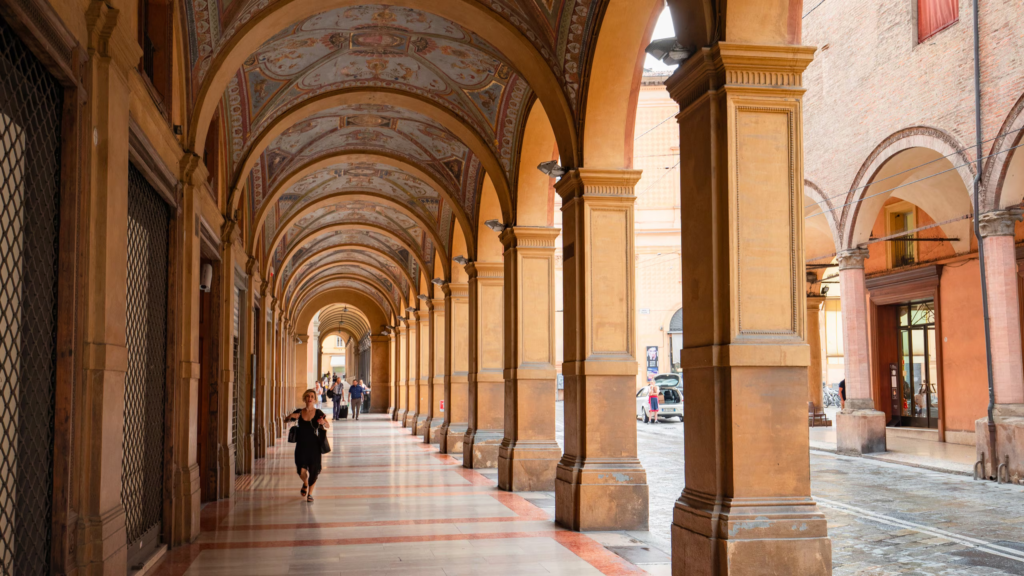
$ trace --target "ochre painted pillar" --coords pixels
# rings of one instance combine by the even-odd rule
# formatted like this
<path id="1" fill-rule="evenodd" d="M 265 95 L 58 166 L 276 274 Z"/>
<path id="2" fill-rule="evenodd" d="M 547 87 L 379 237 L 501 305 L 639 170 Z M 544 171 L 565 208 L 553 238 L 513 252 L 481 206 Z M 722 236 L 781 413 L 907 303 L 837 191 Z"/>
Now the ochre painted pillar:
<path id="1" fill-rule="evenodd" d="M 503 263 L 471 263 L 465 265 L 469 276 L 469 329 L 468 426 L 463 448 L 463 466 L 467 468 L 497 468 L 498 449 L 504 436 L 504 364 Z"/>
<path id="2" fill-rule="evenodd" d="M 695 575 L 798 574 L 802 576 L 822 576 L 831 573 L 831 547 L 824 518 L 811 497 L 806 407 L 809 349 L 805 340 L 806 322 L 803 233 L 802 73 L 813 57 L 813 47 L 740 45 L 721 42 L 692 55 L 666 83 L 679 106 L 681 160 L 683 349 L 681 355 L 685 384 L 685 488 L 675 506 L 672 532 L 673 574 Z"/>
<path id="3" fill-rule="evenodd" d="M 840 252 L 838 256 L 844 336 L 844 360 L 846 399 L 844 409 L 836 416 L 837 448 L 841 454 L 858 454 L 884 452 L 886 448 L 885 413 L 876 409 L 871 389 L 867 303 L 864 269 L 864 261 L 868 256 L 867 249 L 851 249 Z"/>
<path id="4" fill-rule="evenodd" d="M 411 433 L 415 431 L 414 427 L 417 415 L 418 403 L 419 359 L 420 347 L 419 340 L 421 333 L 420 321 L 416 312 L 408 312 L 410 316 L 408 331 L 408 346 L 407 350 L 408 366 L 406 385 L 406 402 L 407 410 L 403 426 L 411 429 Z"/>
<path id="5" fill-rule="evenodd" d="M 236 391 L 239 396 L 239 434 L 236 440 L 237 449 L 236 464 L 239 474 L 252 474 L 255 454 L 253 427 L 254 388 L 253 381 L 258 378 L 258 372 L 253 370 L 252 359 L 259 344 L 255 339 L 256 323 L 260 320 L 254 316 L 254 297 L 257 284 L 254 275 L 257 262 L 254 258 L 249 257 L 246 264 L 246 289 L 243 295 L 244 301 L 240 303 L 240 325 L 244 326 L 243 331 L 244 338 L 240 340 L 239 363 L 244 378 L 236 375 Z"/>
<path id="6" fill-rule="evenodd" d="M 561 230 L 557 228 L 537 227 L 506 228 L 501 235 L 504 248 L 504 411 L 504 437 L 499 449 L 498 470 L 498 485 L 500 489 L 514 491 L 554 491 L 557 464 L 563 454 L 555 439 L 556 372 L 555 367 L 555 242 Z"/>
<path id="7" fill-rule="evenodd" d="M 810 360 L 808 371 L 808 399 L 818 411 L 822 411 L 822 362 L 820 328 L 820 310 L 825 298 L 818 296 L 808 296 L 806 300 L 807 304 L 806 311 L 806 338 L 809 346 Z"/>
<path id="8" fill-rule="evenodd" d="M 398 413 L 396 419 L 404 428 L 409 410 L 408 395 L 409 363 L 410 329 L 408 322 L 402 321 L 399 342 L 399 364 L 400 368 Z"/>
<path id="9" fill-rule="evenodd" d="M 568 173 L 555 186 L 563 201 L 564 313 L 564 382 L 565 453 L 558 465 L 556 475 L 556 523 L 572 530 L 646 530 L 648 525 L 648 490 L 646 472 L 637 457 L 635 406 L 637 363 L 635 356 L 634 187 L 641 174 L 638 170 L 610 170 L 581 168 Z"/>
<path id="10" fill-rule="evenodd" d="M 468 373 L 469 343 L 469 309 L 468 284 L 448 284 L 450 302 L 446 305 L 446 309 L 450 309 L 450 331 L 447 336 L 451 350 L 451 368 L 450 377 L 446 380 L 444 398 L 444 422 L 440 433 L 443 439 L 440 448 L 440 453 L 462 454 L 465 435 L 468 427 Z"/>
<path id="11" fill-rule="evenodd" d="M 390 377 L 390 347 L 391 337 L 384 335 L 378 334 L 371 337 L 371 374 L 367 381 L 371 389 L 370 400 L 370 413 L 387 413 L 391 402 Z"/>
<path id="12" fill-rule="evenodd" d="M 271 328 L 269 320 L 270 298 L 268 293 L 269 281 L 263 280 L 260 285 L 260 294 L 261 302 L 259 315 L 254 317 L 254 323 L 259 323 L 259 340 L 254 343 L 258 350 L 257 381 L 255 393 L 256 418 L 254 436 L 254 458 L 259 459 L 265 457 L 269 443 L 269 407 L 271 352 L 270 342 Z"/>
<path id="13" fill-rule="evenodd" d="M 418 355 L 419 375 L 417 383 L 415 402 L 417 407 L 416 414 L 413 420 L 412 429 L 412 434 L 422 436 L 426 433 L 424 426 L 428 418 L 429 407 L 428 402 L 429 389 L 433 380 L 433 360 L 431 352 L 431 340 L 433 336 L 432 321 L 432 303 L 426 301 L 423 306 L 415 313 L 418 318 L 418 330 L 419 340 Z"/>
<path id="14" fill-rule="evenodd" d="M 398 362 L 399 354 L 399 340 L 398 329 L 390 330 L 389 343 L 389 348 L 390 386 L 390 397 L 388 409 L 388 413 L 392 420 L 397 419 L 398 409 L 398 395 L 400 371 Z"/>
<path id="15" fill-rule="evenodd" d="M 438 444 L 440 440 L 440 432 L 443 422 L 443 413 L 441 409 L 444 396 L 445 383 L 450 373 L 450 346 L 446 340 L 448 316 L 446 311 L 449 298 L 446 285 L 434 291 L 444 291 L 443 297 L 432 299 L 431 339 L 430 350 L 432 361 L 432 378 L 428 392 L 427 402 L 428 410 L 427 419 L 424 425 L 424 442 L 430 444 Z"/>
<path id="16" fill-rule="evenodd" d="M 976 448 L 979 460 L 985 454 L 986 476 L 995 478 L 1000 464 L 1009 464 L 1004 470 L 1011 482 L 1020 482 L 1024 477 L 1024 369 L 1022 365 L 1018 284 L 1014 231 L 1014 223 L 1022 218 L 1021 210 L 1012 209 L 983 213 L 978 221 L 984 244 L 992 361 L 993 388 L 995 399 L 993 414 L 994 430 L 990 430 L 987 416 L 976 421 Z M 995 433 L 994 459 L 991 432 Z"/>

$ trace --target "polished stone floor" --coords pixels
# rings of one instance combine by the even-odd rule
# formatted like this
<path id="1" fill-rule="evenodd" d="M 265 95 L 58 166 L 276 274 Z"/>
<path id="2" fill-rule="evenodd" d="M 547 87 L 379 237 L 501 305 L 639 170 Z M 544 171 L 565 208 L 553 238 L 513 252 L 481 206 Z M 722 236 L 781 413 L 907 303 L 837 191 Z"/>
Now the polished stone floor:
<path id="1" fill-rule="evenodd" d="M 360 421 L 344 420 L 334 423 L 331 432 L 332 451 L 324 457 L 324 467 L 310 504 L 300 494 L 301 482 L 295 473 L 292 445 L 280 443 L 258 464 L 254 475 L 237 477 L 236 499 L 204 505 L 202 512 L 202 534 L 194 544 L 171 550 L 151 574 L 162 576 L 210 576 L 357 575 L 448 576 L 482 574 L 489 576 L 561 574 L 568 575 L 644 575 L 643 571 L 588 536 L 556 528 L 547 512 L 520 496 L 498 491 L 490 478 L 463 468 L 456 459 L 438 454 L 435 447 L 425 445 L 382 415 L 364 415 Z"/>
<path id="2" fill-rule="evenodd" d="M 298 574 L 407 575 L 668 574 L 672 507 L 684 484 L 682 423 L 638 424 L 638 454 L 647 471 L 650 490 L 650 531 L 577 534 L 553 526 L 554 494 L 541 492 L 512 494 L 496 490 L 496 470 L 466 471 L 458 458 L 442 455 L 381 415 L 365 415 L 361 421 L 340 420 L 331 431 L 332 447 L 311 504 L 300 498 L 290 445 L 282 442 L 257 464 L 256 474 L 237 477 L 235 500 L 204 505 L 201 536 L 196 543 L 170 551 L 152 573 L 159 575 L 261 576 Z M 988 576 L 1024 575 L 1024 487 L 973 481 L 963 476 L 864 458 L 851 458 L 813 450 L 810 455 L 812 491 L 828 521 L 835 575 L 887 575 Z M 560 402 L 556 409 L 559 441 L 562 435 Z"/>

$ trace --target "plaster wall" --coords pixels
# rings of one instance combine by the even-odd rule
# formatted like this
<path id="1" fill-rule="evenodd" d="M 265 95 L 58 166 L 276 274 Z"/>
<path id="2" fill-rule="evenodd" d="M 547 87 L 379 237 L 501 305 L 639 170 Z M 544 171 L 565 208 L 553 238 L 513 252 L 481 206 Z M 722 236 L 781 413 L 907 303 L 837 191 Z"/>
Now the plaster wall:
<path id="1" fill-rule="evenodd" d="M 947 431 L 974 431 L 975 421 L 985 415 L 988 401 L 980 277 L 978 259 L 971 259 L 960 265 L 950 265 L 942 267 L 940 305 L 943 336 L 943 372 L 945 425 Z"/>

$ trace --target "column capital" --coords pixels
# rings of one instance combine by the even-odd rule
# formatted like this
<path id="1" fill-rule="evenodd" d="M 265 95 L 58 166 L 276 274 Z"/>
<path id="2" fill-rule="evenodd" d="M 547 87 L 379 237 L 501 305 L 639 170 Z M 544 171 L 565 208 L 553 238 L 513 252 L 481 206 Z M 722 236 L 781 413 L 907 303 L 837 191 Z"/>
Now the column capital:
<path id="1" fill-rule="evenodd" d="M 554 249 L 556 239 L 561 233 L 561 229 L 552 227 L 540 227 L 520 226 L 518 227 L 507 227 L 500 235 L 500 239 L 506 251 L 512 248 L 547 248 Z"/>
<path id="2" fill-rule="evenodd" d="M 417 319 L 421 322 L 428 322 L 430 317 L 431 309 L 432 305 L 428 300 L 427 306 L 423 308 L 417 310 Z"/>
<path id="3" fill-rule="evenodd" d="M 430 306 L 432 311 L 436 313 L 443 313 L 445 309 L 445 305 L 446 299 L 444 296 L 440 298 L 435 298 L 430 301 Z M 450 292 L 446 291 L 445 296 L 447 296 Z"/>
<path id="4" fill-rule="evenodd" d="M 1017 209 L 1007 209 L 987 212 L 981 214 L 978 222 L 981 237 L 986 238 L 992 236 L 1013 236 L 1015 223 L 1024 219 L 1024 211 Z"/>
<path id="5" fill-rule="evenodd" d="M 464 299 L 468 298 L 468 283 L 451 283 L 446 286 L 452 298 L 457 298 Z M 475 274 L 475 267 L 474 272 Z"/>
<path id="6" fill-rule="evenodd" d="M 443 293 L 445 298 L 451 297 L 452 291 L 450 283 L 446 283 L 442 285 L 440 289 Z"/>
<path id="7" fill-rule="evenodd" d="M 564 204 L 575 198 L 584 197 L 599 197 L 635 200 L 634 189 L 642 174 L 642 170 L 591 168 L 582 167 L 569 172 L 558 181 L 555 185 L 556 192 L 561 196 Z"/>
<path id="8" fill-rule="evenodd" d="M 838 266 L 840 270 L 851 269 L 863 269 L 865 260 L 869 257 L 869 250 L 860 248 L 854 248 L 841 251 L 837 254 Z"/>
<path id="9" fill-rule="evenodd" d="M 470 279 L 498 278 L 502 278 L 504 273 L 504 262 L 471 262 L 466 265 L 467 272 L 470 273 Z"/>
<path id="10" fill-rule="evenodd" d="M 295 334 L 298 339 L 300 344 L 306 344 L 308 341 L 310 337 L 308 334 Z"/>
<path id="11" fill-rule="evenodd" d="M 807 310 L 818 310 L 820 306 L 826 299 L 824 296 L 810 296 L 810 295 L 806 297 Z"/>
<path id="12" fill-rule="evenodd" d="M 665 83 L 671 97 L 679 104 L 681 112 L 700 99 L 710 91 L 721 89 L 741 89 L 778 94 L 785 91 L 802 91 L 802 73 L 813 59 L 816 48 L 812 46 L 760 45 L 720 42 L 687 59 Z"/>

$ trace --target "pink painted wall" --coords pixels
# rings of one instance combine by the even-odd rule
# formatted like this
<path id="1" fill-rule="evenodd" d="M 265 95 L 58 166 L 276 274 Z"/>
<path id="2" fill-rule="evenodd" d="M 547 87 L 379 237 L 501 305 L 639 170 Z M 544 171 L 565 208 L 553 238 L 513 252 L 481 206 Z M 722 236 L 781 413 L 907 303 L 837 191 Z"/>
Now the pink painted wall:
<path id="1" fill-rule="evenodd" d="M 940 310 L 942 327 L 942 334 L 944 402 L 946 430 L 974 432 L 974 422 L 985 415 L 988 403 L 986 358 L 984 344 L 984 333 L 978 260 L 972 260 L 943 267 L 941 278 Z"/>

